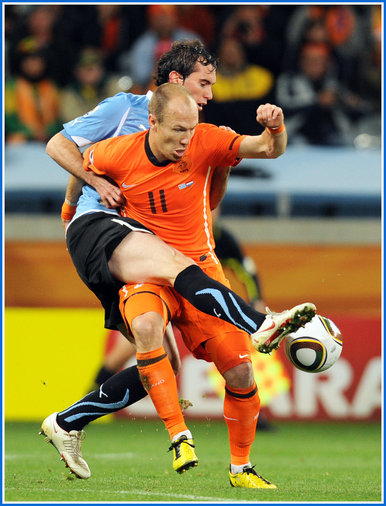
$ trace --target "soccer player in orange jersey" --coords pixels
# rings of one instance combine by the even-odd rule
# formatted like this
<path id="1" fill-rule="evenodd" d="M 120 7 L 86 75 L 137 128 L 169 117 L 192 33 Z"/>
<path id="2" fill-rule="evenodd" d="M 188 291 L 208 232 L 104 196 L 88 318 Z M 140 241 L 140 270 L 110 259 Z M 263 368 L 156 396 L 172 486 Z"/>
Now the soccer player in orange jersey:
<path id="1" fill-rule="evenodd" d="M 251 334 L 258 351 L 266 352 L 278 345 L 291 326 L 300 325 L 311 307 L 307 305 L 275 316 L 262 314 L 249 307 L 241 298 L 205 276 L 201 267 L 214 258 L 214 245 L 211 229 L 211 215 L 208 193 L 213 167 L 232 164 L 238 157 L 251 158 L 276 157 L 285 150 L 286 138 L 281 108 L 267 104 L 258 108 L 257 117 L 261 123 L 277 124 L 277 131 L 270 127 L 258 136 L 243 136 L 206 124 L 198 124 L 197 107 L 192 111 L 193 99 L 186 90 L 180 90 L 177 85 L 168 83 L 157 89 L 149 105 L 150 130 L 103 141 L 88 149 L 85 154 L 84 168 L 114 179 L 121 189 L 126 199 L 122 212 L 126 219 L 112 218 L 110 223 L 123 230 L 127 235 L 110 246 L 113 251 L 108 262 L 109 272 L 121 282 L 152 282 L 171 286 L 199 310 L 222 319 Z M 72 226 L 72 236 L 80 236 L 75 231 L 76 221 Z M 70 238 L 68 250 L 75 249 Z M 172 112 L 168 110 L 168 101 L 173 104 Z M 76 267 L 79 262 L 73 257 Z"/>
<path id="2" fill-rule="evenodd" d="M 138 366 L 143 384 L 169 431 L 174 452 L 174 468 L 180 472 L 197 464 L 192 437 L 185 424 L 178 402 L 174 375 L 162 345 L 163 334 L 168 318 L 173 317 L 183 334 L 185 343 L 195 356 L 213 361 L 226 380 L 226 394 L 224 413 L 230 434 L 231 456 L 231 485 L 255 488 L 276 488 L 254 472 L 249 461 L 249 452 L 254 436 L 259 407 L 259 400 L 251 366 L 248 335 L 256 324 L 241 299 L 223 285 L 215 282 L 205 289 L 197 291 L 196 277 L 200 269 L 210 275 L 211 279 L 226 283 L 221 267 L 213 251 L 214 247 L 208 191 L 212 167 L 232 164 L 237 157 L 256 158 L 276 155 L 285 148 L 286 139 L 281 108 L 267 104 L 258 109 L 257 118 L 263 124 L 272 126 L 260 136 L 243 136 L 206 124 L 198 124 L 197 108 L 190 94 L 182 87 L 167 83 L 157 89 L 149 104 L 150 131 L 99 142 L 86 151 L 84 165 L 86 169 L 111 178 L 119 185 L 125 197 L 122 214 L 126 219 L 113 218 L 116 223 L 134 230 L 114 249 L 109 264 L 111 272 L 117 279 L 138 281 L 135 286 L 125 285 L 121 290 L 121 308 L 125 321 L 135 338 Z M 310 319 L 316 310 L 313 304 L 306 303 L 281 314 L 278 325 L 274 315 L 259 324 L 254 336 L 255 346 L 275 347 L 290 329 L 296 328 Z M 167 256 L 161 256 L 164 243 L 172 246 L 175 256 L 182 252 L 193 261 L 174 278 L 169 276 L 169 284 L 185 299 L 165 288 L 151 291 L 160 300 L 145 312 L 148 289 L 142 290 L 141 283 L 148 281 L 163 284 L 170 269 Z M 187 302 L 201 297 L 215 300 L 214 315 L 226 321 L 219 321 L 210 316 L 201 315 Z M 131 254 L 132 262 L 116 269 L 113 257 L 123 250 L 126 258 Z M 281 330 L 268 342 L 258 334 L 269 332 L 270 327 Z M 141 293 L 144 301 L 140 306 L 133 304 Z"/>
<path id="3" fill-rule="evenodd" d="M 162 262 L 166 270 L 160 279 L 161 283 L 170 284 L 179 275 L 179 291 L 183 292 L 186 286 L 190 288 L 190 293 L 185 293 L 193 305 L 210 314 L 216 314 L 242 328 L 251 324 L 251 331 L 259 326 L 260 340 L 265 326 L 266 351 L 277 345 L 288 325 L 299 325 L 304 317 L 296 308 L 278 315 L 248 314 L 248 306 L 241 307 L 228 289 L 207 276 L 202 269 L 191 269 L 195 262 L 154 237 L 146 247 L 144 233 L 132 230 L 144 230 L 143 225 L 129 218 L 115 219 L 120 216 L 102 205 L 98 198 L 89 195 L 88 205 L 83 201 L 70 225 L 67 235 L 68 247 L 81 277 L 100 299 L 106 310 L 106 328 L 116 328 L 123 323 L 117 307 L 118 293 L 123 281 L 131 281 L 131 276 L 121 281 L 112 275 L 112 270 L 126 274 L 124 266 L 129 262 L 145 261 L 153 276 L 161 276 L 158 267 Z M 137 386 L 140 382 L 137 369 L 133 367 L 118 374 L 103 384 L 103 390 L 93 392 L 61 413 L 50 415 L 41 425 L 47 441 L 52 442 L 70 468 L 78 477 L 89 478 L 90 471 L 80 452 L 80 441 L 82 428 L 90 421 L 134 402 L 144 396 L 145 391 Z M 67 140 L 61 133 L 54 137 L 47 147 L 47 151 L 61 165 L 79 177 L 78 164 L 82 172 L 114 189 L 113 193 L 99 190 L 104 201 L 119 199 L 120 190 L 92 172 L 83 172 L 79 151 L 66 149 L 72 140 L 78 144 L 87 144 L 87 139 L 100 139 L 145 129 L 148 123 L 145 105 L 151 99 L 122 93 L 105 101 L 87 115 L 67 124 Z M 157 85 L 167 81 L 181 84 L 191 92 L 199 110 L 211 99 L 211 87 L 215 81 L 216 61 L 198 41 L 179 41 L 160 59 L 157 71 Z M 261 157 L 275 157 L 282 153 L 284 125 L 277 130 L 271 130 L 277 134 L 276 142 L 272 136 L 261 135 Z M 276 120 L 270 105 L 260 108 L 259 121 Z M 213 170 L 211 193 L 215 181 L 226 182 L 226 176 Z M 225 306 L 226 312 L 219 311 L 218 301 L 211 294 L 219 292 L 224 298 L 221 307 Z M 189 445 L 176 443 L 175 451 L 183 450 Z M 175 463 L 176 469 L 184 470 L 184 462 Z M 128 249 L 125 236 L 132 235 Z M 147 333 L 151 332 L 151 326 L 147 326 Z M 133 299 L 124 306 L 130 307 Z M 51 148 L 54 141 L 57 149 Z M 157 257 L 157 264 L 151 257 Z M 307 309 L 303 304 L 301 311 Z M 137 331 L 140 324 L 136 321 Z"/>

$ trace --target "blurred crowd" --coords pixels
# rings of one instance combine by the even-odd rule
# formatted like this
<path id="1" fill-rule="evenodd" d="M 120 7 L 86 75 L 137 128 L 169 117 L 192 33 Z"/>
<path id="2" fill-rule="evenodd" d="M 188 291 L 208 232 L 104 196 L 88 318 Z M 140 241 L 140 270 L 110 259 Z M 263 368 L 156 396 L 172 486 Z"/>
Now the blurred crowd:
<path id="1" fill-rule="evenodd" d="M 290 143 L 335 146 L 367 146 L 380 142 L 381 122 L 381 77 L 382 43 L 381 6 L 368 4 L 356 5 L 254 5 L 250 4 L 216 5 L 116 5 L 112 4 L 84 5 L 13 4 L 5 6 L 5 132 L 7 143 L 20 143 L 32 140 L 45 142 L 60 129 L 63 123 L 89 111 L 105 98 L 119 92 L 145 93 L 154 87 L 152 76 L 154 65 L 162 53 L 168 50 L 174 40 L 200 38 L 219 59 L 217 82 L 213 88 L 213 100 L 206 106 L 202 119 L 210 123 L 228 125 L 240 133 L 259 134 L 255 119 L 255 109 L 260 103 L 271 102 L 283 107 Z"/>

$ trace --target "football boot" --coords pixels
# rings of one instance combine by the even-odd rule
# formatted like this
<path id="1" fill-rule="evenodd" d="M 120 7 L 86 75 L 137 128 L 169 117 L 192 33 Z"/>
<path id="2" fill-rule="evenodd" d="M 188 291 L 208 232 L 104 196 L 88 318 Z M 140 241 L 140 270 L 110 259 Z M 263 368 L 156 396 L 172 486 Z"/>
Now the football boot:
<path id="1" fill-rule="evenodd" d="M 278 313 L 271 312 L 267 306 L 267 314 L 263 323 L 257 331 L 251 335 L 252 343 L 255 349 L 261 353 L 269 353 L 273 350 L 278 348 L 281 342 L 287 334 L 294 332 L 311 320 L 316 315 L 316 308 L 314 304 L 310 303 L 303 303 L 289 310 Z"/>
<path id="2" fill-rule="evenodd" d="M 184 435 L 172 442 L 169 451 L 173 451 L 173 469 L 179 473 L 184 473 L 188 468 L 194 467 L 198 465 L 198 459 L 196 455 L 194 450 L 195 446 L 192 439 L 189 439 Z"/>
<path id="3" fill-rule="evenodd" d="M 230 483 L 232 487 L 256 488 L 265 489 L 277 489 L 276 485 L 270 482 L 261 476 L 254 470 L 254 466 L 245 466 L 242 472 L 237 473 L 233 474 L 230 470 L 229 473 L 229 477 Z"/>
<path id="4" fill-rule="evenodd" d="M 46 418 L 43 422 L 39 434 L 43 435 L 46 442 L 52 444 L 56 449 L 68 468 L 79 478 L 84 479 L 88 479 L 91 475 L 89 467 L 86 461 L 83 459 L 81 451 L 81 443 L 84 439 L 86 435 L 84 431 L 77 431 L 73 430 L 69 432 L 65 431 L 57 424 L 56 419 L 57 413 L 53 413 Z"/>

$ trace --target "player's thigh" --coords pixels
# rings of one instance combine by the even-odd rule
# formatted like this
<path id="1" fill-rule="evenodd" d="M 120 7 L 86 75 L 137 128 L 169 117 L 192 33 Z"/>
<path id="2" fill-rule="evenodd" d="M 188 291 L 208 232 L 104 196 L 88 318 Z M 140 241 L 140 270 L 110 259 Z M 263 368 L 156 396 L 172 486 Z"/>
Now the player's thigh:
<path id="1" fill-rule="evenodd" d="M 240 368 L 240 371 L 244 371 L 243 374 L 252 369 L 251 363 L 251 354 L 252 352 L 250 338 L 248 334 L 240 330 L 235 329 L 223 334 L 219 334 L 207 340 L 203 345 L 206 351 L 216 366 L 220 373 L 224 376 L 225 373 L 230 370 L 241 364 L 249 365 L 249 367 L 244 367 Z"/>
<path id="2" fill-rule="evenodd" d="M 181 310 L 175 320 L 175 323 L 181 332 L 185 343 L 188 348 L 196 357 L 205 359 L 209 361 L 213 361 L 222 375 L 227 370 L 239 364 L 246 362 L 251 362 L 251 343 L 250 336 L 246 333 L 236 328 L 231 324 L 220 319 L 200 312 L 186 301 L 177 295 L 180 301 Z"/>
<path id="3" fill-rule="evenodd" d="M 164 242 L 158 237 L 154 235 L 142 232 L 130 232 L 114 250 L 109 261 L 109 267 L 112 274 L 117 278 L 126 283 L 142 282 L 153 283 L 160 283 L 172 286 L 177 275 L 184 269 L 195 262 Z"/>

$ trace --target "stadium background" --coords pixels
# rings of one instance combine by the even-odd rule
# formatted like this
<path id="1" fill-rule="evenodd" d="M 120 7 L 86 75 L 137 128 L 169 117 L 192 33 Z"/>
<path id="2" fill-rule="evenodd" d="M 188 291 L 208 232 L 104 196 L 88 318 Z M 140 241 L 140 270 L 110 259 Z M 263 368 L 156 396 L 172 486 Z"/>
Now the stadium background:
<path id="1" fill-rule="evenodd" d="M 314 301 L 320 314 L 333 319 L 342 331 L 344 345 L 341 359 L 331 370 L 319 375 L 311 375 L 294 370 L 279 350 L 291 381 L 291 389 L 273 398 L 266 412 L 271 419 L 338 420 L 380 420 L 382 364 L 381 357 L 381 189 L 382 174 L 380 132 L 360 132 L 349 144 L 334 146 L 289 145 L 287 153 L 280 160 L 262 163 L 242 162 L 242 176 L 232 175 L 223 208 L 222 222 L 240 241 L 246 253 L 252 257 L 258 267 L 266 301 L 273 310 L 280 310 L 306 300 Z M 66 250 L 59 215 L 68 176 L 45 155 L 43 142 L 30 140 L 21 144 L 5 143 L 5 196 L 4 241 L 5 248 L 4 377 L 4 416 L 9 421 L 40 421 L 47 414 L 65 407 L 85 393 L 102 359 L 108 334 L 103 328 L 103 315 L 96 301 L 79 280 Z M 221 399 L 216 395 L 207 364 L 191 358 L 181 345 L 183 365 L 179 379 L 180 395 L 194 404 L 186 413 L 187 417 L 221 417 Z M 148 399 L 129 409 L 132 417 L 155 415 Z M 283 19 L 289 24 L 295 8 L 270 7 L 281 11 L 276 20 Z M 16 9 L 8 19 L 16 24 L 27 17 L 30 12 Z M 14 29 L 8 41 L 7 63 L 12 64 L 12 46 L 18 31 Z M 145 7 L 136 7 L 132 15 L 146 21 Z M 128 48 L 140 34 L 138 30 L 128 42 Z M 23 403 L 18 402 L 23 391 Z"/>

